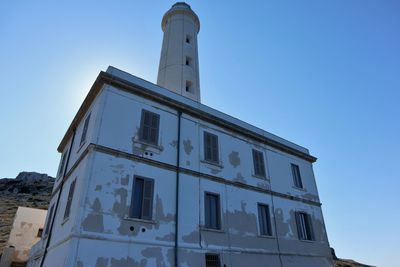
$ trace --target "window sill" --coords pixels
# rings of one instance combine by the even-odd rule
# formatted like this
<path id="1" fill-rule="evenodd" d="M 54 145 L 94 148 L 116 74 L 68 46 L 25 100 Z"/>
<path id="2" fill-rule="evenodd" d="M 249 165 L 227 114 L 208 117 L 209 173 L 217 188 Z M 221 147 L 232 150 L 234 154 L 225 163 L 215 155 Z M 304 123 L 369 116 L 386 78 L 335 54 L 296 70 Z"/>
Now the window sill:
<path id="1" fill-rule="evenodd" d="M 202 231 L 212 232 L 219 233 L 225 233 L 225 231 L 221 229 L 208 228 L 204 226 L 201 226 L 200 229 Z"/>
<path id="2" fill-rule="evenodd" d="M 253 173 L 252 172 L 252 177 L 263 180 L 270 181 L 270 179 L 265 176 L 257 175 Z"/>
<path id="3" fill-rule="evenodd" d="M 161 153 L 159 152 L 163 151 L 163 147 L 157 144 L 157 145 L 145 142 L 138 139 L 134 139 L 133 141 L 135 145 L 141 145 L 139 146 L 134 146 L 137 148 L 143 150 L 143 151 L 148 150 L 155 153 Z M 146 149 L 149 148 L 151 149 Z M 144 146 L 146 147 L 143 147 Z"/>
<path id="4" fill-rule="evenodd" d="M 271 239 L 275 239 L 275 237 L 271 235 L 263 235 L 259 234 L 258 236 L 257 234 L 257 237 L 262 238 Z"/>
<path id="5" fill-rule="evenodd" d="M 65 218 L 61 224 L 62 227 L 69 219 L 69 217 L 68 217 L 66 218 Z"/>
<path id="6" fill-rule="evenodd" d="M 204 160 L 200 160 L 200 162 L 205 163 L 205 164 L 215 166 L 221 168 L 221 169 L 225 167 L 220 163 L 218 162 L 214 162 L 206 160 L 202 159 Z"/>
<path id="7" fill-rule="evenodd" d="M 296 186 L 292 186 L 292 188 L 293 188 L 300 191 L 306 192 L 308 191 L 304 188 L 301 188 Z"/>
<path id="8" fill-rule="evenodd" d="M 315 240 L 311 240 L 299 239 L 299 241 L 307 243 L 315 243 L 316 241 Z"/>
<path id="9" fill-rule="evenodd" d="M 129 217 L 125 217 L 124 220 L 136 222 L 141 223 L 152 224 L 156 224 L 157 222 L 158 221 L 152 220 L 142 219 Z"/>

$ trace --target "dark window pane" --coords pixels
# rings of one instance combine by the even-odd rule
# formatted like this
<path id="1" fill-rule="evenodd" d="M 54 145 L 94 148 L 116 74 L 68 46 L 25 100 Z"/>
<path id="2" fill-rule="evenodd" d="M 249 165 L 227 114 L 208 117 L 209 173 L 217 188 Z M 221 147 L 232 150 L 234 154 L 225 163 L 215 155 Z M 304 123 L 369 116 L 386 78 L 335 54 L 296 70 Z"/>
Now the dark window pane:
<path id="1" fill-rule="evenodd" d="M 260 229 L 260 234 L 262 235 L 266 235 L 271 236 L 272 234 L 271 224 L 270 217 L 269 209 L 268 205 L 264 205 L 260 204 L 258 206 L 259 219 Z"/>
<path id="2" fill-rule="evenodd" d="M 294 164 L 291 164 L 293 180 L 294 180 L 294 184 L 296 187 L 303 188 L 302 181 L 301 182 L 301 177 L 300 173 L 299 166 Z"/>
<path id="3" fill-rule="evenodd" d="M 133 199 L 132 203 L 133 205 L 132 214 L 131 216 L 135 218 L 140 218 L 142 213 L 142 209 L 143 191 L 143 185 L 144 181 L 142 179 L 138 178 L 136 178 L 134 182 Z"/>
<path id="4" fill-rule="evenodd" d="M 214 194 L 206 193 L 205 196 L 205 225 L 207 228 L 216 229 L 220 229 L 220 209 L 219 196 Z"/>
<path id="5" fill-rule="evenodd" d="M 217 163 L 219 162 L 218 149 L 218 136 L 215 135 L 207 132 L 204 132 L 204 158 L 205 160 Z"/>
<path id="6" fill-rule="evenodd" d="M 222 266 L 220 264 L 220 259 L 218 254 L 207 254 L 205 255 L 206 267 L 218 267 Z"/>
<path id="7" fill-rule="evenodd" d="M 80 145 L 82 145 L 86 139 L 86 136 L 89 123 L 91 114 L 89 114 L 86 119 L 84 123 L 84 127 L 82 133 L 80 143 Z"/>
<path id="8" fill-rule="evenodd" d="M 255 175 L 256 175 L 260 176 L 265 177 L 265 166 L 264 162 L 263 153 L 259 151 L 253 149 L 253 159 L 254 169 Z"/>

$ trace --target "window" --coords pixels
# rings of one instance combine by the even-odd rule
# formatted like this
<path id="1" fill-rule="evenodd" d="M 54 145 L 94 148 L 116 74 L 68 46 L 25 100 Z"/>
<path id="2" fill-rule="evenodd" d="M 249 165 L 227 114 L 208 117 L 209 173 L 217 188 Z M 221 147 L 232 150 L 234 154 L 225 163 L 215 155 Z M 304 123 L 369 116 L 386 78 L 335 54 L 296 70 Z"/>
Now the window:
<path id="1" fill-rule="evenodd" d="M 264 177 L 266 176 L 265 167 L 264 161 L 263 152 L 252 149 L 254 169 L 254 174 L 257 176 Z"/>
<path id="2" fill-rule="evenodd" d="M 86 136 L 89 123 L 91 114 L 89 114 L 85 120 L 84 125 L 84 126 L 81 137 L 80 144 L 81 146 L 86 140 Z"/>
<path id="3" fill-rule="evenodd" d="M 47 218 L 45 229 L 45 236 L 47 236 L 49 232 L 50 225 L 52 218 L 54 210 L 54 204 L 53 204 L 50 209 L 50 211 Z"/>
<path id="4" fill-rule="evenodd" d="M 207 254 L 205 255 L 206 267 L 218 267 L 222 266 L 220 264 L 220 259 L 218 254 Z"/>
<path id="5" fill-rule="evenodd" d="M 219 163 L 218 148 L 218 136 L 207 132 L 204 132 L 204 158 L 205 160 L 210 162 Z"/>
<path id="6" fill-rule="evenodd" d="M 217 194 L 209 193 L 205 193 L 205 226 L 206 228 L 215 229 L 220 229 L 221 224 L 220 223 L 220 202 L 219 195 Z"/>
<path id="7" fill-rule="evenodd" d="M 186 57 L 185 61 L 185 65 L 187 66 L 191 66 L 192 64 L 192 59 L 190 57 Z"/>
<path id="8" fill-rule="evenodd" d="M 192 82 L 190 81 L 186 81 L 186 83 L 185 88 L 186 92 L 192 92 Z"/>
<path id="9" fill-rule="evenodd" d="M 292 173 L 294 182 L 294 185 L 299 188 L 303 188 L 301 177 L 300 173 L 299 166 L 294 164 L 291 164 Z"/>
<path id="10" fill-rule="evenodd" d="M 311 217 L 309 214 L 302 212 L 296 212 L 296 222 L 297 226 L 298 236 L 300 240 L 314 240 L 314 235 L 313 230 Z"/>
<path id="11" fill-rule="evenodd" d="M 258 215 L 260 230 L 260 235 L 271 236 L 272 234 L 271 224 L 269 207 L 270 206 L 262 204 L 258 204 Z"/>
<path id="12" fill-rule="evenodd" d="M 43 232 L 43 228 L 39 228 L 38 231 L 36 238 L 37 237 L 42 237 Z"/>
<path id="13" fill-rule="evenodd" d="M 140 133 L 139 138 L 140 140 L 150 144 L 156 145 L 158 144 L 158 140 L 159 126 L 160 116 L 157 114 L 146 110 L 142 110 L 141 121 Z"/>
<path id="14" fill-rule="evenodd" d="M 189 44 L 191 43 L 191 36 L 187 35 L 186 38 L 185 42 Z"/>
<path id="15" fill-rule="evenodd" d="M 68 153 L 68 149 L 67 152 L 66 150 L 62 156 L 61 161 L 61 162 L 58 173 L 58 178 L 59 180 L 62 176 L 64 169 L 66 158 Z"/>
<path id="16" fill-rule="evenodd" d="M 64 215 L 64 219 L 65 221 L 69 217 L 71 205 L 74 193 L 76 181 L 76 178 L 70 185 L 67 201 L 67 203 L 65 209 Z"/>
<path id="17" fill-rule="evenodd" d="M 135 218 L 148 220 L 152 220 L 153 193 L 154 187 L 154 180 L 140 177 L 136 177 L 133 184 L 133 188 L 132 192 L 133 192 L 131 203 L 130 217 Z"/>

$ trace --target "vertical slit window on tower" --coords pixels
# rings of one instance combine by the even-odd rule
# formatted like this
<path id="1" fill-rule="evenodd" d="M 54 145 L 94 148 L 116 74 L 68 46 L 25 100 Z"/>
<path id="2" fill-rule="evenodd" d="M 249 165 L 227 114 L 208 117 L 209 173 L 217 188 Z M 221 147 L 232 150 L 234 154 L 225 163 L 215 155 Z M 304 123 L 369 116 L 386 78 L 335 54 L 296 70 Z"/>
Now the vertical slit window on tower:
<path id="1" fill-rule="evenodd" d="M 220 199 L 218 194 L 210 193 L 206 192 L 205 195 L 205 227 L 211 229 L 220 229 L 221 224 L 220 221 Z"/>
<path id="2" fill-rule="evenodd" d="M 187 35 L 186 38 L 186 43 L 190 44 L 191 43 L 191 39 L 190 35 Z"/>
<path id="3" fill-rule="evenodd" d="M 271 236 L 272 234 L 271 224 L 270 215 L 269 206 L 264 204 L 258 204 L 258 213 L 260 230 L 260 234 L 266 236 Z"/>
<path id="4" fill-rule="evenodd" d="M 192 66 L 192 59 L 191 58 L 187 56 L 185 59 L 185 65 L 188 66 Z"/>
<path id="5" fill-rule="evenodd" d="M 160 116 L 157 114 L 146 110 L 142 110 L 141 123 L 139 138 L 142 141 L 150 144 L 157 145 L 158 143 L 159 126 Z"/>
<path id="6" fill-rule="evenodd" d="M 308 240 L 310 241 L 315 240 L 314 235 L 312 224 L 312 220 L 310 215 L 304 212 L 297 212 L 295 213 L 297 228 L 299 240 Z"/>
<path id="7" fill-rule="evenodd" d="M 303 188 L 302 180 L 301 178 L 299 166 L 295 164 L 291 164 L 292 173 L 294 184 L 295 186 L 299 188 Z"/>
<path id="8" fill-rule="evenodd" d="M 65 209 L 64 216 L 64 220 L 68 219 L 69 217 L 71 206 L 73 198 L 75 188 L 76 180 L 76 178 L 70 185 L 67 201 L 67 203 Z"/>
<path id="9" fill-rule="evenodd" d="M 188 92 L 192 93 L 192 82 L 190 81 L 186 81 L 185 89 L 187 93 Z"/>
<path id="10" fill-rule="evenodd" d="M 219 163 L 219 159 L 218 142 L 218 136 L 214 134 L 208 132 L 204 132 L 204 160 L 207 161 L 214 163 Z"/>
<path id="11" fill-rule="evenodd" d="M 263 152 L 253 149 L 252 151 L 253 157 L 254 173 L 256 176 L 265 177 L 266 177 L 265 166 L 264 161 Z"/>
<path id="12" fill-rule="evenodd" d="M 217 254 L 212 254 L 208 253 L 205 255 L 206 267 L 219 267 L 221 266 L 220 261 L 219 255 Z"/>
<path id="13" fill-rule="evenodd" d="M 81 146 L 86 140 L 86 136 L 90 120 L 90 118 L 91 114 L 89 112 L 89 114 L 85 120 L 83 129 L 81 137 L 80 144 Z"/>
<path id="14" fill-rule="evenodd" d="M 133 191 L 132 189 L 133 195 L 131 201 L 130 217 L 135 218 L 148 220 L 152 220 L 152 212 L 154 184 L 154 181 L 155 180 L 141 177 L 135 177 L 133 187 Z"/>

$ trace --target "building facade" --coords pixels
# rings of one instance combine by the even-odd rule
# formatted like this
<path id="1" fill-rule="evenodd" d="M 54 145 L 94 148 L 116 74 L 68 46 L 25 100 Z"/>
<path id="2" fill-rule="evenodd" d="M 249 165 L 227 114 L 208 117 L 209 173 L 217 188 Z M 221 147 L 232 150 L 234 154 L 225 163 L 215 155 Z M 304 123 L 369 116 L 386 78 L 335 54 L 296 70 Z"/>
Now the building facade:
<path id="1" fill-rule="evenodd" d="M 62 155 L 42 240 L 31 250 L 29 266 L 97 266 L 321 266 L 332 266 L 330 250 L 312 165 L 317 159 L 306 149 L 200 103 L 200 86 L 196 84 L 198 95 L 190 97 L 187 90 L 174 90 L 151 83 L 110 66 L 106 72 L 100 73 L 57 149 Z M 170 18 L 183 23 L 195 19 L 188 4 L 177 3 L 164 15 L 163 28 Z M 186 36 L 196 39 L 196 53 L 192 58 L 197 57 L 197 28 L 190 28 L 189 34 L 183 33 L 179 40 L 186 43 Z M 176 83 L 185 84 L 198 78 L 198 74 L 184 77 Z M 164 31 L 162 55 L 166 44 Z M 186 28 L 177 22 L 174 27 Z M 186 60 L 187 55 L 181 54 L 182 59 Z"/>

